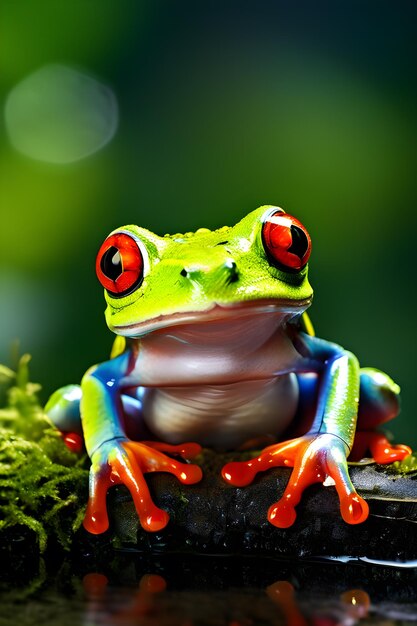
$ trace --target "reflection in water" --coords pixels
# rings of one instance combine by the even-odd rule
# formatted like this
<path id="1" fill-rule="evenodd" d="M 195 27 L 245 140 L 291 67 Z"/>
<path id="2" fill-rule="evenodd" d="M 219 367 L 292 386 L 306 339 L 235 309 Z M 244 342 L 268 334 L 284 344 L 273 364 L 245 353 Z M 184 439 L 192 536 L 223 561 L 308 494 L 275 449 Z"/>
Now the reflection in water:
<path id="1" fill-rule="evenodd" d="M 364 618 L 368 616 L 369 609 L 371 604 L 369 595 L 364 591 L 360 589 L 354 589 L 342 593 L 340 597 L 341 601 L 347 605 L 347 612 L 353 619 L 358 620 Z"/>
<path id="2" fill-rule="evenodd" d="M 282 612 L 284 617 L 286 626 L 307 626 L 307 622 L 301 614 L 296 601 L 293 585 L 287 581 L 277 581 L 268 587 L 266 591 L 271 600 L 278 605 Z"/>
<path id="3" fill-rule="evenodd" d="M 109 590 L 107 577 L 101 574 L 91 573 L 83 577 L 83 586 L 87 600 L 84 621 L 85 625 L 106 623 L 110 626 L 120 626 L 134 624 L 158 625 L 163 619 L 156 595 L 166 590 L 166 581 L 162 576 L 149 574 L 143 575 L 139 582 L 138 590 L 132 590 L 126 599 L 123 594 L 118 594 L 117 589 Z"/>
<path id="4" fill-rule="evenodd" d="M 370 620 L 372 624 L 413 623 L 417 618 L 417 599 L 415 595 L 417 571 L 334 564 L 329 565 L 288 563 L 270 559 L 173 556 L 148 558 L 139 555 L 113 552 L 101 556 L 85 555 L 78 560 L 48 568 L 25 585 L 21 585 L 25 570 L 3 573 L 3 592 L 0 607 L 0 626 L 18 623 L 22 626 L 82 624 L 86 626 L 264 626 L 352 626 Z"/>

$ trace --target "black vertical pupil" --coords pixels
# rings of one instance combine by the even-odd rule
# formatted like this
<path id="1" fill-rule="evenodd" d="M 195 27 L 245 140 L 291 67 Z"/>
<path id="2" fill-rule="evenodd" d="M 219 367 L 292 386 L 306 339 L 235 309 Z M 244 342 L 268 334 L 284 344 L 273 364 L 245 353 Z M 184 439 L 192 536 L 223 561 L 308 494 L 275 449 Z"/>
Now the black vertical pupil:
<path id="1" fill-rule="evenodd" d="M 121 260 L 121 256 L 118 248 L 112 245 L 103 255 L 100 263 L 100 267 L 104 275 L 110 279 L 114 281 L 123 273 L 123 268 Z"/>
<path id="2" fill-rule="evenodd" d="M 288 248 L 288 252 L 292 253 L 296 255 L 301 259 L 302 259 L 308 249 L 308 240 L 306 235 L 304 231 L 299 227 L 292 224 L 290 228 L 291 232 L 292 240 L 291 246 Z"/>

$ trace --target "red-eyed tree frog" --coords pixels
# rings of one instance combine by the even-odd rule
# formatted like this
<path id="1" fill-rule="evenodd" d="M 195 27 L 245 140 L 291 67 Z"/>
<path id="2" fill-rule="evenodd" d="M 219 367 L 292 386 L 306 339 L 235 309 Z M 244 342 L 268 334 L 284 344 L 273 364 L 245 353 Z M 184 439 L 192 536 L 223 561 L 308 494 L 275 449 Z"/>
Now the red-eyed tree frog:
<path id="1" fill-rule="evenodd" d="M 369 368 L 361 369 L 355 356 L 338 345 L 315 337 L 306 310 L 313 301 L 307 266 L 311 250 L 310 236 L 300 221 L 275 206 L 261 206 L 234 226 L 211 231 L 203 227 L 192 233 L 158 236 L 143 228 L 129 224 L 112 232 L 100 247 L 96 264 L 97 276 L 105 290 L 107 325 L 118 336 L 111 359 L 88 370 L 79 386 L 72 385 L 56 391 L 45 410 L 73 447 L 82 433 L 91 462 L 89 500 L 83 526 L 93 534 L 107 530 L 106 492 L 111 485 L 124 483 L 131 492 L 141 524 L 146 531 L 158 531 L 167 525 L 170 516 L 153 503 L 143 474 L 158 471 L 173 473 L 184 484 L 198 483 L 203 475 L 200 466 L 187 462 L 205 446 L 218 450 L 263 449 L 253 460 L 227 463 L 221 472 L 225 481 L 240 488 L 252 482 L 257 473 L 279 465 L 293 468 L 288 484 L 280 499 L 269 507 L 268 520 L 280 529 L 290 527 L 296 519 L 296 507 L 305 489 L 314 482 L 336 485 L 343 520 L 353 525 L 368 517 L 368 505 L 356 492 L 348 473 L 347 458 L 361 457 L 368 449 L 379 464 L 402 459 L 410 453 L 408 446 L 393 446 L 374 428 L 397 415 L 399 408 L 399 388 L 385 373 Z"/>

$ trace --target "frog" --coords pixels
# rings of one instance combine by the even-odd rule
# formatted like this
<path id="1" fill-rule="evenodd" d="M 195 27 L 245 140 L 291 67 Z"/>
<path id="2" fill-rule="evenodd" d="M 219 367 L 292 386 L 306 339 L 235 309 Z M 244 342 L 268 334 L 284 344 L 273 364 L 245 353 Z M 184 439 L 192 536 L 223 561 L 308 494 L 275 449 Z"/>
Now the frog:
<path id="1" fill-rule="evenodd" d="M 111 232 L 100 247 L 96 262 L 96 274 L 104 290 L 106 324 L 116 337 L 110 359 L 88 369 L 79 385 L 68 385 L 52 394 L 45 411 L 74 451 L 84 445 L 90 460 L 89 497 L 83 524 L 88 533 L 101 534 L 110 527 L 105 497 L 111 485 L 124 484 L 130 491 L 142 529 L 153 533 L 163 530 L 169 522 L 169 513 L 154 504 L 145 474 L 166 471 L 188 486 L 203 479 L 198 457 L 204 446 L 219 452 L 253 450 L 224 465 L 221 477 L 232 488 L 243 488 L 253 482 L 258 474 L 279 466 L 291 469 L 286 489 L 266 513 L 270 523 L 281 530 L 293 526 L 297 516 L 296 508 L 308 486 L 317 483 L 335 486 L 342 518 L 348 524 L 364 523 L 370 513 L 368 503 L 357 493 L 349 474 L 348 461 L 369 454 L 382 465 L 403 459 L 412 452 L 408 446 L 391 444 L 378 427 L 399 414 L 400 387 L 381 370 L 361 367 L 355 355 L 337 344 L 316 336 L 308 312 L 314 294 L 307 275 L 312 245 L 308 230 L 297 218 L 275 205 L 262 205 L 233 226 L 160 236 L 140 226 L 126 225 Z"/>

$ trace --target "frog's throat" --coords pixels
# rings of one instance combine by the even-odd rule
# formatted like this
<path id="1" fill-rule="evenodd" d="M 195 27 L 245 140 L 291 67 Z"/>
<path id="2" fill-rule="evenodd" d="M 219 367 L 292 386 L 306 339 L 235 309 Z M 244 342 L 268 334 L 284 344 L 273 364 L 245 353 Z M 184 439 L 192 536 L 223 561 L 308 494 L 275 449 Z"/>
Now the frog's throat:
<path id="1" fill-rule="evenodd" d="M 139 337 L 160 330 L 186 324 L 204 324 L 212 322 L 230 321 L 256 315 L 281 314 L 283 320 L 287 321 L 302 314 L 311 304 L 312 297 L 300 300 L 283 299 L 277 300 L 268 299 L 235 303 L 214 303 L 207 309 L 200 311 L 190 311 L 161 315 L 147 320 L 124 325 L 113 325 L 109 328 L 116 334 L 133 338 Z"/>

